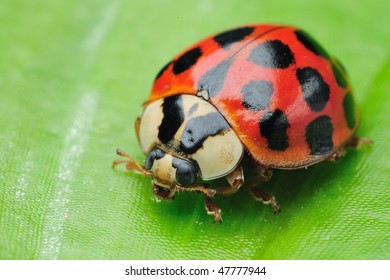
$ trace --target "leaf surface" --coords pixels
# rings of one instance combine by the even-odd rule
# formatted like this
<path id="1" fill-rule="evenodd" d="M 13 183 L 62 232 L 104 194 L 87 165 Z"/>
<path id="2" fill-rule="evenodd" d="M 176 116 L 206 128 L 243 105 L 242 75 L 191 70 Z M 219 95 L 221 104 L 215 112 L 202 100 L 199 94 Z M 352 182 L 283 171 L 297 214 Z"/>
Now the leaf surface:
<path id="1" fill-rule="evenodd" d="M 0 118 L 0 259 L 390 259 L 390 148 L 389 143 L 390 101 L 387 97 L 390 91 L 390 26 L 388 22 L 389 6 L 384 0 L 374 0 L 364 4 L 353 1 L 244 1 L 235 0 L 229 1 L 101 1 L 3 1 L 0 5 Z M 300 26 L 313 36 L 331 53 L 341 60 L 349 72 L 362 115 L 362 123 L 358 134 L 373 139 L 374 145 L 357 150 L 349 149 L 345 158 L 337 164 L 325 162 L 306 169 L 290 171 L 275 171 L 272 180 L 263 186 L 275 195 L 282 208 L 281 214 L 273 215 L 271 208 L 254 201 L 244 187 L 236 195 L 215 199 L 223 211 L 224 224 L 212 224 L 212 218 L 205 214 L 202 197 L 195 193 L 182 193 L 172 202 L 156 202 L 152 195 L 149 179 L 139 175 L 111 169 L 117 147 L 124 149 L 141 162 L 145 159 L 137 143 L 133 124 L 148 95 L 155 75 L 176 53 L 205 36 L 239 25 L 258 22 L 274 22 Z"/>

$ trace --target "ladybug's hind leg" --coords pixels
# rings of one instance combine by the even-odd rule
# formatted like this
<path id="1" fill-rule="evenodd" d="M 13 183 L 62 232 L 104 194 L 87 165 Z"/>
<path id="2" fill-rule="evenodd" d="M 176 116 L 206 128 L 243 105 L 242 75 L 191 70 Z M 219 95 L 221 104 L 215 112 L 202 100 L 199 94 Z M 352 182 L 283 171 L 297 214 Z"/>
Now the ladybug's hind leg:
<path id="1" fill-rule="evenodd" d="M 359 148 L 364 144 L 369 146 L 372 145 L 372 141 L 370 139 L 363 137 L 354 137 L 344 146 L 348 147 L 357 148 L 355 149 Z M 329 161 L 336 162 L 338 161 L 346 154 L 345 149 L 343 146 L 342 148 L 337 151 L 331 155 L 328 159 Z"/>
<path id="2" fill-rule="evenodd" d="M 256 187 L 259 183 L 263 183 L 269 180 L 272 176 L 272 170 L 260 166 L 258 174 L 248 180 L 249 182 L 248 181 L 249 190 L 254 198 L 258 201 L 260 201 L 267 205 L 269 204 L 272 205 L 273 209 L 274 209 L 274 213 L 277 213 L 281 211 L 280 207 L 274 196 L 268 193 L 261 189 Z"/>
<path id="3" fill-rule="evenodd" d="M 365 144 L 369 146 L 373 144 L 372 140 L 369 139 L 364 137 L 355 137 L 351 139 L 351 141 L 346 145 L 354 148 L 358 148 L 363 144 Z"/>

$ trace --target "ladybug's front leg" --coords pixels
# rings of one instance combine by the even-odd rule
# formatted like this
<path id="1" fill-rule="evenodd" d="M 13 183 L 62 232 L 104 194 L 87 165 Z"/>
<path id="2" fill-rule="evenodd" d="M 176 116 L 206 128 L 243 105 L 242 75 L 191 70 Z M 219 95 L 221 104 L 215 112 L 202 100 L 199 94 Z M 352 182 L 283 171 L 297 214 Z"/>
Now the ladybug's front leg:
<path id="1" fill-rule="evenodd" d="M 204 184 L 205 185 L 199 184 L 195 184 L 190 187 L 184 188 L 186 187 L 176 186 L 177 191 L 193 191 L 205 194 L 204 205 L 208 215 L 214 215 L 214 222 L 217 222 L 222 223 L 221 210 L 212 200 L 212 196 L 213 198 L 216 193 L 216 190 L 208 188 L 208 185 Z"/>
<path id="2" fill-rule="evenodd" d="M 244 179 L 243 170 L 241 165 L 238 165 L 231 173 L 226 176 L 226 178 L 229 184 L 229 186 L 225 186 L 217 187 L 215 190 L 215 194 L 218 195 L 229 195 L 234 193 L 240 188 L 244 181 Z M 205 198 L 205 208 L 207 212 L 207 214 L 212 215 L 214 215 L 214 222 L 217 222 L 222 223 L 221 210 L 212 200 L 211 197 L 206 195 Z"/>
<path id="3" fill-rule="evenodd" d="M 204 201 L 204 205 L 208 215 L 214 215 L 214 222 L 217 222 L 222 223 L 221 210 L 213 201 L 210 197 L 206 195 Z"/>
<path id="4" fill-rule="evenodd" d="M 214 215 L 214 222 L 222 223 L 221 210 L 213 201 L 212 198 L 216 195 L 229 195 L 234 193 L 240 188 L 244 181 L 243 169 L 239 164 L 231 173 L 226 176 L 229 186 L 221 186 L 214 189 L 208 188 L 208 186 L 204 184 L 195 184 L 190 187 L 183 187 L 177 186 L 177 191 L 193 191 L 200 192 L 205 194 L 205 200 L 204 200 L 206 212 L 210 215 Z"/>

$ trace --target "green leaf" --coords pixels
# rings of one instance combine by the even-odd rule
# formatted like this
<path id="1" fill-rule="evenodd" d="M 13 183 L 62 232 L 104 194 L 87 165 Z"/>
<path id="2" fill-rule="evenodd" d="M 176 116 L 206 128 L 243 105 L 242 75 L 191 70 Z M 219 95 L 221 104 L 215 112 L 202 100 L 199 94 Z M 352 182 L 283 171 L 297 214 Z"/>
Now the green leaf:
<path id="1" fill-rule="evenodd" d="M 0 5 L 0 115 L 1 119 L 0 142 L 0 259 L 390 259 L 390 144 L 389 116 L 390 36 L 387 1 L 375 0 L 362 4 L 355 1 L 244 1 L 153 1 L 93 1 L 16 1 L 4 0 Z M 343 63 L 349 72 L 362 115 L 362 123 L 358 134 L 373 139 L 374 145 L 356 150 L 350 149 L 344 159 L 336 164 L 325 162 L 306 169 L 290 171 L 275 171 L 272 180 L 263 186 L 275 195 L 282 208 L 281 214 L 273 215 L 271 208 L 254 201 L 244 187 L 235 195 L 215 199 L 223 211 L 224 224 L 212 224 L 212 217 L 205 215 L 202 196 L 196 193 L 182 193 L 172 202 L 156 202 L 152 195 L 150 179 L 131 173 L 110 169 L 118 146 L 142 162 L 144 158 L 136 139 L 133 123 L 142 110 L 142 104 L 147 98 L 155 75 L 176 53 L 205 36 L 238 25 L 257 22 L 279 22 L 302 27 Z"/>

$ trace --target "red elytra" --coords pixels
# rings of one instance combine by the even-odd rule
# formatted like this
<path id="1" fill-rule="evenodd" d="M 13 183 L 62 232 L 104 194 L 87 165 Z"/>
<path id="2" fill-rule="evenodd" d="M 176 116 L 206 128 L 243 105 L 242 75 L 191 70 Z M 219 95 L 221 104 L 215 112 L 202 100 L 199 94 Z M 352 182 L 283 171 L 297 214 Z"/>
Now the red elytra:
<path id="1" fill-rule="evenodd" d="M 354 102 L 349 80 L 342 66 L 323 49 L 319 44 L 303 31 L 291 26 L 266 24 L 245 26 L 209 37 L 190 47 L 176 57 L 161 70 L 154 82 L 150 96 L 145 105 L 158 99 L 179 94 L 201 95 L 217 108 L 235 131 L 251 155 L 260 165 L 272 168 L 289 169 L 305 167 L 325 159 L 341 149 L 353 138 L 358 126 L 359 118 Z"/>

